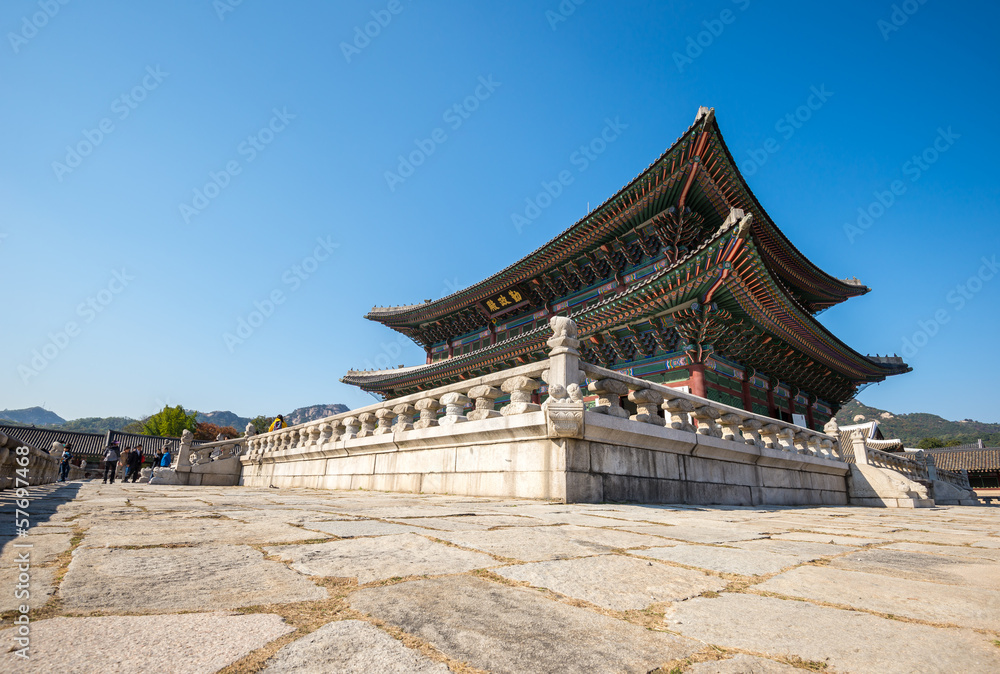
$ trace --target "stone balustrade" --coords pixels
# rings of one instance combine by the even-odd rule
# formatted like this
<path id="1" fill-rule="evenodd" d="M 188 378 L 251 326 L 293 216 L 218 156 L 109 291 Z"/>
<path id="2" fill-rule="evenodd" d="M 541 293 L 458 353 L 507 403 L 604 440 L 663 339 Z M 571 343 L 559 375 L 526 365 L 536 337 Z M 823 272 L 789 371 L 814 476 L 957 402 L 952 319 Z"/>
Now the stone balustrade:
<path id="1" fill-rule="evenodd" d="M 547 360 L 476 378 L 421 393 L 414 394 L 287 428 L 245 438 L 247 449 L 242 458 L 244 464 L 258 463 L 265 457 L 296 449 L 324 446 L 334 443 L 365 439 L 442 426 L 448 426 L 536 412 L 542 407 L 531 399 L 543 384 L 542 378 L 548 365 Z M 509 402 L 498 410 L 496 401 L 509 395 Z M 209 446 L 204 444 L 197 451 Z"/>
<path id="2" fill-rule="evenodd" d="M 0 433 L 0 490 L 22 486 L 32 486 L 56 482 L 59 478 L 59 465 L 62 457 L 56 457 L 41 449 L 25 445 L 16 439 Z M 68 478 L 72 480 L 84 478 L 84 470 L 76 466 L 71 466 Z"/>
<path id="3" fill-rule="evenodd" d="M 706 399 L 663 385 L 654 383 L 587 363 L 579 363 L 583 372 L 591 382 L 587 389 L 600 397 L 590 412 L 620 417 L 729 441 L 842 462 L 837 436 L 799 426 Z M 637 413 L 631 416 L 621 407 L 620 400 L 625 395 L 637 406 Z M 661 417 L 654 406 L 657 400 L 665 415 Z"/>
<path id="4" fill-rule="evenodd" d="M 189 454 L 188 458 L 190 465 L 194 466 L 207 464 L 212 462 L 240 456 L 244 450 L 246 443 L 246 438 L 231 439 L 201 444 L 188 450 Z"/>

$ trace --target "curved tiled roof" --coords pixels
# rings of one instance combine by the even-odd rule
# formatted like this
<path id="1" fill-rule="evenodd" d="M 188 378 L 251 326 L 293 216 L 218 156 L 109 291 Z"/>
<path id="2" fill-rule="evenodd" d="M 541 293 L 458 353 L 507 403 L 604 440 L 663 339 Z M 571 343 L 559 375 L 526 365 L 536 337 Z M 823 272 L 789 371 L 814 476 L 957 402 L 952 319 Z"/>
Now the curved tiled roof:
<path id="1" fill-rule="evenodd" d="M 61 431 L 31 427 L 0 425 L 0 432 L 27 445 L 47 452 L 51 450 L 53 442 L 71 443 L 76 453 L 83 456 L 92 456 L 103 455 L 103 451 L 106 445 L 106 434 Z"/>
<path id="2" fill-rule="evenodd" d="M 802 254 L 777 227 L 749 189 L 723 139 L 712 109 L 700 108 L 694 123 L 659 157 L 636 177 L 584 217 L 546 243 L 517 261 L 480 282 L 434 301 L 398 306 L 373 308 L 365 317 L 391 326 L 413 325 L 441 318 L 474 302 L 483 300 L 498 288 L 507 287 L 573 258 L 582 242 L 593 238 L 596 230 L 614 220 L 608 216 L 611 209 L 625 194 L 641 187 L 644 181 L 673 174 L 672 166 L 679 168 L 693 156 L 694 132 L 709 132 L 712 144 L 719 150 L 718 157 L 727 164 L 726 174 L 736 178 L 741 203 L 732 204 L 759 215 L 754 234 L 761 244 L 763 253 L 776 273 L 803 295 L 817 300 L 817 307 L 825 307 L 868 292 L 869 288 L 858 282 L 840 280 L 823 271 Z"/>
<path id="3" fill-rule="evenodd" d="M 954 471 L 966 470 L 971 472 L 976 471 L 1000 471 L 1000 448 L 958 449 L 944 448 L 925 450 L 927 454 L 931 454 L 937 467 L 943 470 Z"/>

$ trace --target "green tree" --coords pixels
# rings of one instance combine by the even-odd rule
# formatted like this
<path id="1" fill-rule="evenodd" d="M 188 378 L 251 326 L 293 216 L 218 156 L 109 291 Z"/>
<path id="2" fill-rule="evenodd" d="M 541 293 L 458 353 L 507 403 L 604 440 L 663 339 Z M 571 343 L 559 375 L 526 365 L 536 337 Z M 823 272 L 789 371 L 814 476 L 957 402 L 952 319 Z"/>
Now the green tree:
<path id="1" fill-rule="evenodd" d="M 926 437 L 921 439 L 917 446 L 918 449 L 928 449 L 944 447 L 944 443 L 939 438 L 933 437 Z"/>
<path id="2" fill-rule="evenodd" d="M 270 425 L 273 421 L 275 417 L 270 417 L 259 415 L 251 420 L 251 422 L 254 426 L 256 431 L 258 434 L 267 432 Z"/>
<path id="3" fill-rule="evenodd" d="M 179 437 L 185 429 L 194 432 L 197 426 L 197 412 L 193 411 L 189 413 L 180 405 L 173 407 L 165 406 L 161 411 L 147 418 L 142 421 L 142 434 L 146 435 L 172 437 Z"/>

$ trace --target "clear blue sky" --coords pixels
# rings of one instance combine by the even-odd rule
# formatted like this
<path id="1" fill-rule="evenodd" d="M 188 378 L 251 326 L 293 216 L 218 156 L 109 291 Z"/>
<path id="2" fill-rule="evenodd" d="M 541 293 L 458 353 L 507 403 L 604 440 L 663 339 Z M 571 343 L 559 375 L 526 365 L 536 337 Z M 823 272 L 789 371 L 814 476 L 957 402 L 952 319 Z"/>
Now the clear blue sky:
<path id="1" fill-rule="evenodd" d="M 321 403 L 368 404 L 370 396 L 337 381 L 349 367 L 423 363 L 423 351 L 362 317 L 371 306 L 419 302 L 477 282 L 539 246 L 637 175 L 690 125 L 699 106 L 713 106 L 728 144 L 763 206 L 796 245 L 831 275 L 861 278 L 874 292 L 824 312 L 821 321 L 861 353 L 906 352 L 915 372 L 864 390 L 861 401 L 887 409 L 1000 422 L 997 400 L 1000 274 L 982 265 L 1000 254 L 997 172 L 998 47 L 995 3 L 918 1 L 893 18 L 893 2 L 808 3 L 716 0 L 684 3 L 566 1 L 278 3 L 195 0 L 179 3 L 7 0 L 0 11 L 0 281 L 4 290 L 0 408 L 44 405 L 65 417 L 149 414 L 165 403 L 254 415 Z M 564 169 L 575 178 L 560 197 L 518 233 L 511 216 Z M 601 133 L 607 119 L 623 126 L 617 139 L 583 169 L 572 153 Z M 282 302 L 239 343 L 224 338 L 276 291 Z M 399 170 L 399 155 L 420 152 L 415 141 L 434 151 L 400 182 L 385 175 Z M 898 180 L 891 206 L 869 208 Z M 879 216 L 857 234 L 859 207 Z M 447 112 L 467 99 L 471 111 Z"/>

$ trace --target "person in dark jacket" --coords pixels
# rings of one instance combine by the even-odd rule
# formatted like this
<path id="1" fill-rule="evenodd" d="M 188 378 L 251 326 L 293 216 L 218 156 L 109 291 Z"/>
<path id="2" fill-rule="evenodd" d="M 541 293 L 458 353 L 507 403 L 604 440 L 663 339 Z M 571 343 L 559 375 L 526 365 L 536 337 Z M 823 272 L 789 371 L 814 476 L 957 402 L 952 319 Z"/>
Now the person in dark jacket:
<path id="1" fill-rule="evenodd" d="M 143 449 L 140 445 L 135 445 L 129 455 L 126 461 L 128 471 L 125 480 L 127 483 L 129 476 L 134 484 L 137 481 L 143 460 Z"/>
<path id="2" fill-rule="evenodd" d="M 105 467 L 103 483 L 108 483 L 110 473 L 110 484 L 114 484 L 115 475 L 120 457 L 120 450 L 117 441 L 112 440 L 107 447 L 104 455 Z"/>
<path id="3" fill-rule="evenodd" d="M 60 481 L 64 482 L 67 480 L 71 465 L 71 461 L 73 457 L 72 450 L 72 444 L 68 442 L 65 446 L 60 465 Z"/>

